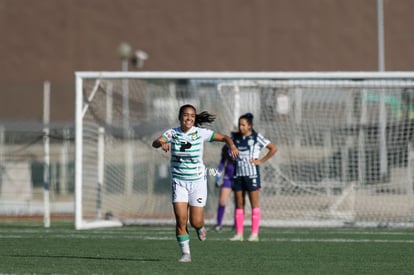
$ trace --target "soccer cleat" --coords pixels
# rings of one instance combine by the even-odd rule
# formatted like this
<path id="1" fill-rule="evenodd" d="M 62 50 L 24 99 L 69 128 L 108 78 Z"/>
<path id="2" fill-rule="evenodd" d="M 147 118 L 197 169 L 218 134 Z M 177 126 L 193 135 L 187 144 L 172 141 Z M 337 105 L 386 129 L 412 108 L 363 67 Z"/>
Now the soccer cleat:
<path id="1" fill-rule="evenodd" d="M 215 226 L 215 229 L 213 229 L 217 232 L 221 232 L 222 231 L 222 227 L 220 226 Z"/>
<path id="2" fill-rule="evenodd" d="M 205 241 L 206 239 L 207 231 L 205 227 L 204 226 L 199 229 L 197 231 L 196 229 L 198 238 L 200 241 Z"/>
<path id="3" fill-rule="evenodd" d="M 251 242 L 258 242 L 259 240 L 259 238 L 257 234 L 253 234 L 249 236 L 248 241 Z"/>
<path id="4" fill-rule="evenodd" d="M 243 241 L 243 235 L 241 234 L 237 234 L 231 238 L 230 237 L 230 241 Z"/>
<path id="5" fill-rule="evenodd" d="M 191 262 L 191 255 L 187 253 L 186 253 L 182 254 L 182 255 L 178 261 L 181 262 Z"/>

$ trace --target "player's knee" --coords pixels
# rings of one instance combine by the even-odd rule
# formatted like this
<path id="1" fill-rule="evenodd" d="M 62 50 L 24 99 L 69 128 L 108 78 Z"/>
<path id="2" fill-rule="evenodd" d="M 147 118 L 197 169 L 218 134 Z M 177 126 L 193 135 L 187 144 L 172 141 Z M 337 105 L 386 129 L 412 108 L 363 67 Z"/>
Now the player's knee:
<path id="1" fill-rule="evenodd" d="M 191 218 L 190 221 L 191 226 L 195 228 L 199 228 L 203 226 L 203 220 L 200 218 Z"/>

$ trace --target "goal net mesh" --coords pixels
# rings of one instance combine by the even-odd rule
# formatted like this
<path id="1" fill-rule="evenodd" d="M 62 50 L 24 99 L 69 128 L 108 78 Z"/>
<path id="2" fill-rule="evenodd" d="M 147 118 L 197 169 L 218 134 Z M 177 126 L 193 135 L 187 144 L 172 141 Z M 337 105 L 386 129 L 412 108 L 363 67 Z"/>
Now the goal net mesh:
<path id="1" fill-rule="evenodd" d="M 77 187 L 76 211 L 80 221 L 119 221 L 124 224 L 174 223 L 171 202 L 169 164 L 170 154 L 151 148 L 151 142 L 165 130 L 179 125 L 178 110 L 181 105 L 189 103 L 197 107 L 197 112 L 206 111 L 216 115 L 216 120 L 206 127 L 227 135 L 236 128 L 239 116 L 247 112 L 254 114 L 254 129 L 272 141 L 278 148 L 277 154 L 260 167 L 262 182 L 260 201 L 263 226 L 284 226 L 359 224 L 411 224 L 414 220 L 413 174 L 414 166 L 413 140 L 414 126 L 414 83 L 412 79 L 399 77 L 359 78 L 345 73 L 339 77 L 327 78 L 322 74 L 315 78 L 298 77 L 293 73 L 291 78 L 257 76 L 203 77 L 184 73 L 178 77 L 139 74 L 110 74 L 103 76 L 97 73 L 84 78 L 80 72 L 77 96 L 82 104 L 75 110 L 82 113 L 76 127 L 82 126 L 76 145 L 83 148 L 77 151 L 82 164 L 77 166 L 76 172 L 81 174 Z M 205 209 L 206 223 L 212 226 L 215 222 L 219 191 L 214 184 L 214 176 L 220 156 L 222 143 L 207 143 L 203 154 L 208 176 L 208 202 Z M 226 209 L 225 224 L 232 225 L 234 206 L 231 198 Z M 246 222 L 250 219 L 250 204 L 246 203 Z"/>

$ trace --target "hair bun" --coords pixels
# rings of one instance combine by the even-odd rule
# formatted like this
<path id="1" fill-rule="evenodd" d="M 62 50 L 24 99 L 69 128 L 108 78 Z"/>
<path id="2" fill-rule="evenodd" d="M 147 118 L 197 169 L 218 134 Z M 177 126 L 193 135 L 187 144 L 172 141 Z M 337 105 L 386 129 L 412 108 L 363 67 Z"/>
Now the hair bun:
<path id="1" fill-rule="evenodd" d="M 252 113 L 247 113 L 243 116 L 246 117 L 248 119 L 253 119 L 254 117 Z"/>

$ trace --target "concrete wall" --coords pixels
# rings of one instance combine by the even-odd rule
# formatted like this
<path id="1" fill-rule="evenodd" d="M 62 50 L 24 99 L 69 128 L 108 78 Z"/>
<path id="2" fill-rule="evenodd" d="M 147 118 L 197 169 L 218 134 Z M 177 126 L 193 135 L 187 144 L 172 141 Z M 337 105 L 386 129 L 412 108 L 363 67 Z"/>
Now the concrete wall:
<path id="1" fill-rule="evenodd" d="M 42 121 L 42 88 L 44 80 L 50 80 L 52 87 L 51 121 L 73 121 L 74 81 L 74 72 L 80 70 L 121 70 L 121 63 L 116 50 L 122 40 L 130 43 L 134 49 L 141 49 L 151 55 L 143 70 L 168 71 L 341 71 L 377 71 L 377 0 L 173 0 L 169 1 L 157 0 L 0 0 L 0 96 L 0 120 Z M 414 43 L 413 18 L 414 0 L 384 0 L 385 18 L 385 49 L 387 70 L 414 70 L 414 53 L 411 48 Z"/>

